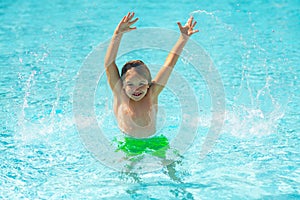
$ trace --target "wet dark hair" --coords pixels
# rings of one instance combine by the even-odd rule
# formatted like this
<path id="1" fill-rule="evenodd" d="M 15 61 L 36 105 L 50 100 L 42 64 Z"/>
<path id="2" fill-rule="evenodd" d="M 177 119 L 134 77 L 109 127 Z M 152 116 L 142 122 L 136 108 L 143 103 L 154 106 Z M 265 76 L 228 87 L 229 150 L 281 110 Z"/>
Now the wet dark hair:
<path id="1" fill-rule="evenodd" d="M 148 79 L 148 83 L 150 84 L 152 79 L 151 76 L 150 70 L 148 68 L 144 63 L 143 61 L 139 60 L 130 60 L 132 61 L 128 61 L 127 64 L 126 62 L 121 71 L 121 78 L 124 79 L 124 77 L 127 71 L 132 68 L 142 66 L 146 69 L 149 75 L 150 76 L 146 77 Z"/>

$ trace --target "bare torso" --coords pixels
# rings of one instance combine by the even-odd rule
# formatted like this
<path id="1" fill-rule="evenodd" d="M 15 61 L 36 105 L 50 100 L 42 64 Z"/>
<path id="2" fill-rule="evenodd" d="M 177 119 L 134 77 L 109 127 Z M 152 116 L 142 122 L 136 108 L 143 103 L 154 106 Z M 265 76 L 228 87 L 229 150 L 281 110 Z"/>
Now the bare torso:
<path id="1" fill-rule="evenodd" d="M 139 138 L 143 138 L 151 136 L 155 134 L 156 130 L 157 103 L 157 98 L 153 98 L 151 94 L 151 90 L 149 90 L 147 94 L 139 101 L 133 101 L 127 96 L 123 90 L 122 90 L 118 97 L 114 98 L 114 109 L 115 115 L 117 119 L 119 127 L 125 134 L 135 137 Z"/>

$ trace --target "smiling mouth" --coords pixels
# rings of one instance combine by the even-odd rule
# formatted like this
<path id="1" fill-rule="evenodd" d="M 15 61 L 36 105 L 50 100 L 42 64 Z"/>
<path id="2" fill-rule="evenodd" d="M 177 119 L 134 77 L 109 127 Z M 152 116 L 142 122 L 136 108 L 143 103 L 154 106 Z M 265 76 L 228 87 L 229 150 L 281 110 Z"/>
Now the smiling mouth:
<path id="1" fill-rule="evenodd" d="M 131 94 L 136 97 L 138 97 L 142 95 L 142 92 L 139 92 Z"/>

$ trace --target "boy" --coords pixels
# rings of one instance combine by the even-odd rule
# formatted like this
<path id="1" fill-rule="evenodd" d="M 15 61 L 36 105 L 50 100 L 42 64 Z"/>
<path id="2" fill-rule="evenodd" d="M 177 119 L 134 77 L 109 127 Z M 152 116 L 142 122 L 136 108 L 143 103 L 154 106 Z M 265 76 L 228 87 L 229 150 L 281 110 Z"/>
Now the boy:
<path id="1" fill-rule="evenodd" d="M 129 12 L 121 21 L 115 30 L 106 54 L 105 61 L 105 65 L 108 81 L 113 93 L 114 99 L 114 112 L 120 129 L 127 135 L 138 138 L 144 138 L 154 135 L 156 131 L 156 123 L 158 96 L 165 86 L 172 71 L 177 61 L 179 56 L 188 40 L 190 36 L 199 31 L 194 29 L 196 22 L 193 22 L 193 17 L 190 17 L 185 26 L 182 26 L 180 22 L 177 22 L 181 33 L 180 37 L 169 54 L 163 66 L 153 80 L 152 80 L 150 72 L 147 66 L 141 60 L 135 60 L 127 62 L 122 68 L 121 77 L 115 61 L 122 36 L 126 32 L 131 31 L 136 29 L 136 27 L 131 27 L 139 18 L 133 19 L 134 13 Z"/>

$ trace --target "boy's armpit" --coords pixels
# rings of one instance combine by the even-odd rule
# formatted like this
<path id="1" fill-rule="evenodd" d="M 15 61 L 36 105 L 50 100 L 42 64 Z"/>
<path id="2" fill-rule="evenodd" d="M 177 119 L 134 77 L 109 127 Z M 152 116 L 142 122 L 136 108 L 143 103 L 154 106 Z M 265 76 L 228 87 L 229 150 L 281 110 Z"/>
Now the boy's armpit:
<path id="1" fill-rule="evenodd" d="M 156 82 L 152 82 L 150 88 L 149 88 L 151 91 L 151 95 L 152 97 L 156 97 L 156 99 L 162 90 L 163 90 L 164 86 L 157 84 Z"/>

